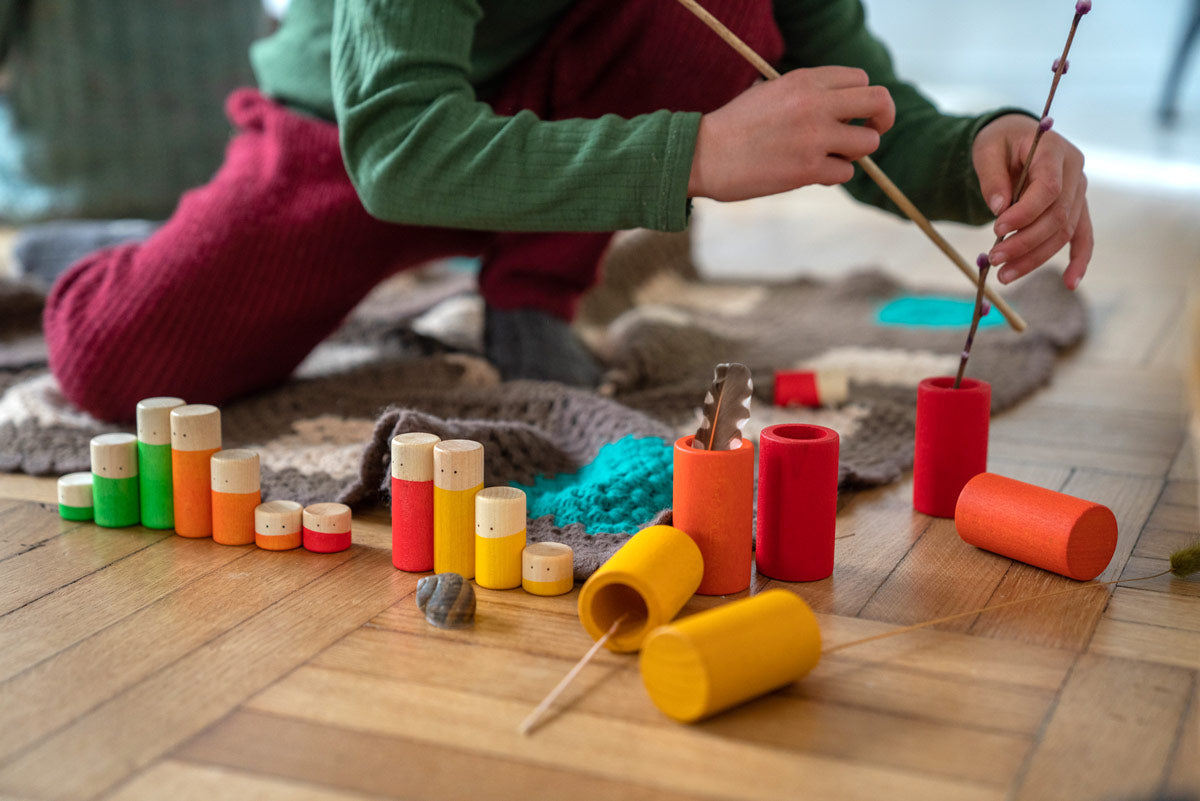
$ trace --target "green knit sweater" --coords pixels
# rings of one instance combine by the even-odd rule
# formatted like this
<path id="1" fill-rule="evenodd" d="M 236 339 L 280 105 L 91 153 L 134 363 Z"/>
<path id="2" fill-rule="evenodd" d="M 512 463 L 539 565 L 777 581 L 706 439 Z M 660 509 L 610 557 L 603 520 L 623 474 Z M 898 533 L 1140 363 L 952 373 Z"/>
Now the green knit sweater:
<path id="1" fill-rule="evenodd" d="M 689 205 L 686 193 L 700 114 L 664 111 L 626 119 L 613 116 L 544 122 L 528 111 L 502 117 L 477 98 L 550 32 L 572 0 L 294 0 L 278 33 L 255 44 L 250 56 L 263 91 L 293 108 L 337 122 L 348 172 L 370 214 L 392 222 L 494 230 L 604 231 L 641 227 L 676 231 L 687 226 Z M 971 161 L 971 144 L 979 128 L 1008 109 L 973 118 L 944 115 L 911 86 L 896 78 L 887 50 L 866 30 L 860 0 L 775 0 L 775 15 L 786 42 L 782 70 L 830 64 L 860 67 L 891 92 L 897 108 L 897 124 L 884 137 L 874 159 L 929 217 L 977 223 L 990 219 Z M 858 199 L 897 212 L 894 206 L 860 170 L 846 188 Z"/>

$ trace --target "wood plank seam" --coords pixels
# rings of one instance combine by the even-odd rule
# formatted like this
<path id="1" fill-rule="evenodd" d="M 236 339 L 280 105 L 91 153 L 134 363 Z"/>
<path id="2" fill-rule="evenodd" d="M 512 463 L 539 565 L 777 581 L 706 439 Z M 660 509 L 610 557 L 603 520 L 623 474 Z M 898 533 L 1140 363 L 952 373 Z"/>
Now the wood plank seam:
<path id="1" fill-rule="evenodd" d="M 929 518 L 928 523 L 922 528 L 921 533 L 910 542 L 908 548 L 898 557 L 896 561 L 875 587 L 865 600 L 854 611 L 851 617 L 858 617 L 886 584 L 899 567 L 929 530 L 936 518 Z"/>
<path id="2" fill-rule="evenodd" d="M 88 573 L 81 575 L 38 596 L 30 599 L 24 603 L 0 614 L 1 618 L 18 611 L 40 600 L 64 589 L 88 577 L 101 572 L 109 567 L 141 552 L 166 538 L 160 535 L 158 538 L 105 564 L 101 567 Z M 49 543 L 50 539 L 37 544 L 28 550 L 13 556 L 19 556 L 27 554 Z M 64 530 L 63 534 L 68 533 Z"/>
<path id="3" fill-rule="evenodd" d="M 0 687 L 49 660 L 75 647 L 96 635 L 118 624 L 152 605 L 181 591 L 193 583 L 220 569 L 225 569 L 238 560 L 250 554 L 253 551 L 247 551 L 234 559 L 205 571 L 197 572 L 193 577 L 170 592 L 158 597 L 93 631 L 85 637 L 42 658 L 0 681 Z M 55 590 L 29 602 L 0 616 L 1 618 L 46 598 L 90 576 L 96 575 L 108 567 L 127 557 L 122 557 L 101 568 L 64 585 Z M 127 556 L 131 556 L 146 549 L 141 548 Z M 151 546 L 170 539 L 165 537 Z"/>
<path id="4" fill-rule="evenodd" d="M 1198 690 L 1197 686 L 1200 681 L 1200 672 L 1192 671 L 1192 679 L 1187 698 L 1182 707 L 1185 711 L 1180 717 L 1175 734 L 1170 747 L 1170 752 L 1165 760 L 1163 772 L 1156 793 L 1164 798 L 1168 797 L 1168 783 L 1178 760 L 1190 758 L 1194 759 L 1195 755 L 1181 755 L 1182 746 L 1186 739 L 1186 727 L 1190 721 L 1195 725 L 1198 721 L 1191 721 L 1190 711 L 1193 706 Z"/>
<path id="5" fill-rule="evenodd" d="M 334 647 L 359 629 L 350 629 L 342 635 L 329 643 L 321 650 L 277 676 L 272 681 L 260 688 L 256 692 L 262 692 L 290 676 L 299 668 L 309 664 L 327 650 Z M 160 762 L 180 750 L 193 739 L 201 737 L 215 727 L 220 725 L 242 708 L 240 704 L 229 709 L 226 714 L 196 732 L 189 738 L 178 744 L 169 752 L 162 754 L 154 763 Z M 415 584 L 412 590 L 396 601 L 391 607 L 415 596 L 416 589 Z M 223 636 L 242 623 L 237 623 L 218 636 Z M 307 584 L 297 588 L 294 592 L 299 592 L 305 589 Z M 358 628 L 365 628 L 372 625 L 368 622 L 363 624 Z M 313 579 L 314 581 L 327 574 L 322 573 Z M 338 564 L 346 565 L 354 558 Z M 261 609 L 259 614 L 266 611 L 270 606 Z M 288 596 L 284 596 L 275 603 L 285 600 Z"/>
<path id="6" fill-rule="evenodd" d="M 1035 757 L 1045 738 L 1047 732 L 1062 699 L 1064 688 L 1068 685 L 1078 666 L 1079 662 L 1085 652 L 1078 652 L 1072 662 L 1071 667 L 1066 671 L 1054 696 L 1047 708 L 1040 725 L 1031 742 L 1029 750 L 1014 775 L 1010 785 L 1008 797 L 1015 798 L 1019 790 L 1024 784 L 1027 778 Z"/>
<path id="7" fill-rule="evenodd" d="M 160 673 L 166 673 L 196 652 L 205 648 L 256 617 L 266 612 L 328 574 L 333 569 L 359 558 L 360 554 L 330 566 L 329 570 L 323 572 L 278 599 L 234 623 L 159 667 L 156 671 L 113 694 L 82 710 L 68 721 L 33 740 L 0 759 L 0 768 L 9 765 L 64 730 L 68 728 L 106 704 L 133 691 L 142 683 Z M 59 652 L 69 651 L 88 639 L 88 637 Z M 164 599 L 181 591 L 186 584 L 164 597 Z M 21 674 L 17 674 L 0 683 L 1 686 Z M 113 623 L 97 631 L 102 631 L 110 627 Z M 252 549 L 247 551 L 245 555 L 253 553 Z M 21 673 L 27 672 L 30 667 Z M 271 682 L 277 681 L 279 677 Z"/>

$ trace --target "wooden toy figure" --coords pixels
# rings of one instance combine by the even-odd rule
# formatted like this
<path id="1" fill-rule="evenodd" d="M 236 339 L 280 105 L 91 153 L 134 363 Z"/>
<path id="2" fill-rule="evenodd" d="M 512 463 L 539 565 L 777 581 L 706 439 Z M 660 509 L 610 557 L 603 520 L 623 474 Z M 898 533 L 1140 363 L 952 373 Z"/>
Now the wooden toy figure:
<path id="1" fill-rule="evenodd" d="M 94 519 L 96 524 L 105 527 L 120 527 L 136 525 L 140 517 L 136 436 L 128 433 L 112 433 L 95 436 L 91 441 L 90 448 L 93 479 L 93 491 Z"/>
<path id="2" fill-rule="evenodd" d="M 184 400 L 174 397 L 155 397 L 139 401 L 136 408 L 139 487 L 142 525 L 155 529 L 172 529 L 174 525 L 174 514 L 171 441 L 170 432 L 170 412 L 174 409 L 186 405 Z"/>
<path id="3" fill-rule="evenodd" d="M 351 509 L 343 504 L 330 502 L 314 504 L 304 508 L 302 518 L 302 533 L 303 545 L 306 550 L 318 553 L 333 553 L 348 549 L 352 541 L 351 525 L 352 521 Z"/>
<path id="4" fill-rule="evenodd" d="M 571 548 L 563 543 L 551 542 L 530 543 L 525 547 L 522 556 L 523 567 L 522 578 L 522 587 L 527 593 L 543 596 L 555 596 L 565 594 L 571 591 L 574 585 L 573 552 Z"/>
<path id="5" fill-rule="evenodd" d="M 89 472 L 74 472 L 60 477 L 57 483 L 57 493 L 60 515 L 64 520 L 79 521 L 90 521 L 94 519 L 93 496 L 93 474 Z"/>
<path id="6" fill-rule="evenodd" d="M 432 570 L 434 563 L 434 447 L 441 439 L 430 433 L 411 432 L 397 435 L 391 440 L 391 502 L 392 524 L 392 560 L 395 568 L 409 572 L 423 572 Z"/>
<path id="7" fill-rule="evenodd" d="M 277 500 L 261 504 L 254 510 L 254 520 L 255 542 L 261 549 L 278 551 L 299 548 L 302 544 L 302 507 L 299 503 L 289 500 Z"/>
<path id="8" fill-rule="evenodd" d="M 467 579 L 475 577 L 475 495 L 483 488 L 484 462 L 484 449 L 481 443 L 468 440 L 447 440 L 434 445 L 434 572 L 439 573 L 455 572 Z"/>
<path id="9" fill-rule="evenodd" d="M 519 489 L 508 487 L 489 487 L 476 493 L 475 530 L 476 534 L 475 551 L 476 558 L 475 581 L 481 587 L 492 589 L 509 589 L 522 586 L 522 553 L 526 544 L 526 494 Z"/>
<path id="10" fill-rule="evenodd" d="M 255 509 L 261 504 L 260 471 L 260 459 L 258 453 L 244 449 L 220 450 L 211 457 L 212 536 L 215 542 L 226 545 L 245 545 L 255 543 Z"/>
<path id="11" fill-rule="evenodd" d="M 217 407 L 204 404 L 179 406 L 170 412 L 174 514 L 176 533 L 183 537 L 195 538 L 210 537 L 212 532 L 211 456 L 221 449 L 221 431 L 220 412 Z"/>

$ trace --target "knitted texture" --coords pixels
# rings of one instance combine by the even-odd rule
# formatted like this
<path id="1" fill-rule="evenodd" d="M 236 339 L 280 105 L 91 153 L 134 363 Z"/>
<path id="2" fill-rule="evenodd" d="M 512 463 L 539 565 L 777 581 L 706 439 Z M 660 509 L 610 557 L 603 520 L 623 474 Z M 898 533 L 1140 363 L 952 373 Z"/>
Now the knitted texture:
<path id="1" fill-rule="evenodd" d="M 266 20 L 259 3 L 237 0 L 163 4 L 160 0 L 107 0 L 103 4 L 66 0 L 29 0 L 19 3 L 8 20 L 0 20 L 0 34 L 9 44 L 5 64 L 9 82 L 0 110 L 0 218 L 20 222 L 57 217 L 166 217 L 183 191 L 207 179 L 218 165 L 229 132 L 220 114 L 222 100 L 233 88 L 253 82 L 247 51 L 252 40 L 266 31 Z"/>
<path id="2" fill-rule="evenodd" d="M 521 484 L 540 505 L 529 523 L 530 539 L 565 541 L 575 549 L 577 578 L 584 578 L 641 525 L 665 519 L 666 508 L 640 524 L 631 524 L 661 501 L 644 501 L 625 488 L 638 483 L 669 504 L 669 469 L 652 466 L 651 452 L 696 429 L 698 411 L 717 361 L 739 359 L 754 369 L 757 392 L 746 434 L 753 440 L 764 426 L 788 421 L 828 425 L 842 437 L 839 471 L 841 489 L 892 482 L 911 466 L 917 382 L 930 375 L 954 373 L 964 329 L 878 326 L 877 309 L 892 298 L 922 294 L 878 273 L 858 273 L 829 283 L 801 280 L 779 284 L 715 284 L 696 279 L 685 237 L 637 232 L 619 238 L 605 264 L 605 283 L 582 304 L 583 330 L 608 368 L 607 395 L 538 382 L 500 382 L 495 370 L 475 356 L 452 352 L 428 335 L 441 307 L 462 302 L 472 280 L 460 271 L 433 267 L 401 274 L 380 285 L 284 385 L 223 406 L 225 447 L 251 447 L 262 455 L 264 499 L 339 500 L 361 506 L 387 502 L 390 438 L 401 431 L 430 431 L 444 438 L 470 438 L 484 443 L 488 485 Z M 0 283 L 0 320 L 24 319 L 0 332 L 0 470 L 54 475 L 88 468 L 89 437 L 120 428 L 99 422 L 68 403 L 31 342 L 37 335 L 30 290 Z M 1005 293 L 1031 326 L 1023 336 L 999 327 L 988 329 L 976 341 L 968 373 L 992 383 L 994 412 L 1010 407 L 1050 377 L 1056 353 L 1081 339 L 1086 319 L 1080 295 L 1065 290 L 1051 271 L 1039 271 Z M 849 401 L 836 409 L 777 408 L 770 404 L 774 367 L 838 366 L 851 376 Z M 446 337 L 455 342 L 480 342 L 479 330 Z M 611 511 L 628 529 L 600 520 Z M 579 501 L 598 494 L 595 508 Z M 479 315 L 457 318 L 482 325 Z"/>
<path id="3" fill-rule="evenodd" d="M 530 485 L 512 483 L 526 492 L 530 518 L 552 515 L 561 524 L 580 523 L 587 533 L 635 531 L 672 503 L 673 452 L 671 444 L 659 438 L 637 438 L 631 435 L 602 447 L 595 458 L 576 472 L 540 476 Z"/>

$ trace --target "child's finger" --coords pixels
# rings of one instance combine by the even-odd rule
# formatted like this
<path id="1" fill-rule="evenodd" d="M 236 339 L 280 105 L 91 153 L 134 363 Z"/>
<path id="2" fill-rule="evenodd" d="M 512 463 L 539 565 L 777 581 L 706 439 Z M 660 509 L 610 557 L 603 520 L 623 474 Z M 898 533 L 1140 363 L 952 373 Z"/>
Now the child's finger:
<path id="1" fill-rule="evenodd" d="M 1041 218 L 1022 232 L 997 246 L 990 255 L 996 262 L 1004 264 L 997 277 L 1003 283 L 1008 283 L 1031 272 L 1042 265 L 1074 239 L 1086 203 L 1084 194 L 1077 194 L 1068 208 L 1065 201 L 1057 204 Z M 1028 233 L 1036 235 L 1026 240 L 1022 251 L 1004 251 L 1011 241 Z"/>
<path id="2" fill-rule="evenodd" d="M 867 72 L 861 68 L 840 66 L 821 66 L 808 70 L 819 82 L 825 89 L 839 89 L 859 87 L 869 86 L 870 80 Z M 793 73 L 785 73 L 785 77 Z"/>
<path id="3" fill-rule="evenodd" d="M 1011 203 L 1013 177 L 1010 173 L 1008 158 L 1009 154 L 1007 147 L 996 146 L 981 149 L 975 156 L 975 166 L 980 185 L 981 194 L 993 214 L 1000 215 Z"/>
<path id="4" fill-rule="evenodd" d="M 871 154 L 877 150 L 880 143 L 880 133 L 873 128 L 847 124 L 843 124 L 836 127 L 836 140 L 830 148 L 830 153 L 851 160 L 855 160 Z"/>
<path id="5" fill-rule="evenodd" d="M 890 129 L 895 121 L 895 105 L 890 93 L 884 86 L 864 86 L 839 91 L 835 100 L 838 118 L 844 120 L 864 120 L 866 126 L 881 134 Z"/>
<path id="6" fill-rule="evenodd" d="M 1094 231 L 1086 201 L 1084 200 L 1082 209 L 1075 235 L 1070 244 L 1070 260 L 1063 276 L 1064 285 L 1073 290 L 1077 288 L 1085 273 L 1094 249 Z"/>

